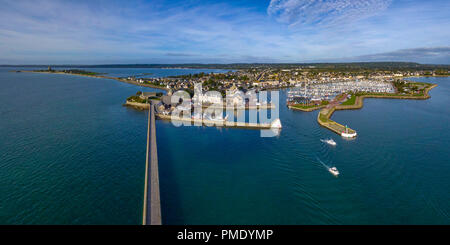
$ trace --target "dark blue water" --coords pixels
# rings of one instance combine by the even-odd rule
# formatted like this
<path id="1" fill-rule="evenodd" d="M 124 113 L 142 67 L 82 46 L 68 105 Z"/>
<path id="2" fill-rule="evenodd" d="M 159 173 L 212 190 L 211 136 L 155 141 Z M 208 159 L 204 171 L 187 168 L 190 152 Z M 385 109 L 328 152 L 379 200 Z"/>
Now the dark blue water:
<path id="1" fill-rule="evenodd" d="M 450 78 L 416 78 L 416 80 L 438 83 L 438 87 L 431 91 L 432 98 L 426 101 L 374 99 L 367 99 L 362 110 L 336 112 L 332 118 L 357 130 L 359 135 L 356 140 L 347 141 L 316 124 L 317 112 L 308 113 L 288 110 L 284 105 L 285 91 L 281 93 L 280 117 L 284 127 L 279 137 L 261 139 L 259 130 L 209 128 L 205 127 L 175 127 L 169 122 L 157 121 L 157 130 L 163 223 L 168 224 L 450 224 L 450 193 L 449 108 Z M 0 224 L 139 224 L 141 220 L 144 176 L 147 113 L 120 106 L 129 95 L 143 88 L 110 80 L 63 75 L 12 73 L 0 68 Z M 337 178 L 333 177 L 320 162 L 337 167 L 342 174 Z M 332 136 L 338 144 L 335 149 L 323 144 L 320 139 Z"/>

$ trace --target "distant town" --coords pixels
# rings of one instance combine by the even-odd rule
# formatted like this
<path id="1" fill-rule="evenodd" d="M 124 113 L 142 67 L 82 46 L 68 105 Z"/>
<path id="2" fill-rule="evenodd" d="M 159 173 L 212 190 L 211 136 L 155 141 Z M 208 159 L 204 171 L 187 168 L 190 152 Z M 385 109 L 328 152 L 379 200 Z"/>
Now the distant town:
<path id="1" fill-rule="evenodd" d="M 147 77 L 150 73 L 121 77 L 112 77 L 102 74 L 84 70 L 79 67 L 71 67 L 71 69 L 56 69 L 50 66 L 46 69 L 22 71 L 28 72 L 67 74 L 112 79 L 141 86 L 163 89 L 168 93 L 157 93 L 139 92 L 126 100 L 126 105 L 141 109 L 147 109 L 151 101 L 156 102 L 156 109 L 160 118 L 168 117 L 180 108 L 184 111 L 193 112 L 192 108 L 208 108 L 219 105 L 225 107 L 230 106 L 241 109 L 272 109 L 275 105 L 270 101 L 260 100 L 256 95 L 262 91 L 290 88 L 287 94 L 286 104 L 290 109 L 308 111 L 322 109 L 318 115 L 319 124 L 339 134 L 354 138 L 357 132 L 329 119 L 335 110 L 352 109 L 362 108 L 364 98 L 370 97 L 375 98 L 422 99 L 429 98 L 428 92 L 437 85 L 409 81 L 407 77 L 430 76 L 450 76 L 450 65 L 423 65 L 415 63 L 393 62 L 367 63 L 307 64 L 240 64 L 218 65 L 182 65 L 162 67 L 170 69 L 191 68 L 221 68 L 223 72 L 200 73 L 165 77 Z M 207 120 L 216 122 L 227 123 L 227 119 L 220 115 L 194 114 L 188 116 L 189 120 Z M 186 91 L 190 98 L 181 105 L 181 101 L 174 102 L 171 97 L 173 93 L 180 90 Z M 151 65 L 127 65 L 126 67 L 140 67 L 155 68 Z M 277 122 L 276 127 L 281 128 L 281 123 Z M 263 125 L 268 128 L 274 125 Z M 214 90 L 216 93 L 206 93 Z M 252 92 L 252 96 L 247 95 Z M 259 127 L 262 125 L 253 125 Z"/>
<path id="2" fill-rule="evenodd" d="M 123 78 L 141 84 L 147 84 L 173 90 L 178 90 L 182 89 L 187 91 L 193 95 L 195 84 L 200 83 L 202 84 L 204 91 L 218 91 L 225 95 L 226 91 L 233 87 L 245 92 L 246 90 L 255 89 L 259 91 L 292 87 L 301 84 L 346 82 L 357 81 L 365 81 L 375 85 L 379 82 L 390 82 L 403 79 L 404 77 L 421 76 L 449 76 L 450 66 L 405 66 L 393 65 L 389 66 L 384 63 L 377 67 L 375 63 L 362 63 L 363 65 L 349 65 L 348 67 L 316 65 L 300 65 L 296 67 L 289 65 L 285 67 L 277 67 L 281 64 L 267 65 L 261 66 L 257 65 L 249 68 L 242 68 L 224 73 L 202 73 L 169 77 L 153 78 L 137 78 L 132 76 Z"/>

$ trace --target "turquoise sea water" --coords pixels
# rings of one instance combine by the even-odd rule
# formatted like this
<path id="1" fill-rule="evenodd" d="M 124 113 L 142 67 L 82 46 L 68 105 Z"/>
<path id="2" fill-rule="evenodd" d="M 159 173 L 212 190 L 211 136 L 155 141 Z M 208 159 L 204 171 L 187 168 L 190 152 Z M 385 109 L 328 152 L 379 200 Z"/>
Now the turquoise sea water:
<path id="1" fill-rule="evenodd" d="M 204 127 L 175 127 L 169 122 L 157 121 L 157 131 L 163 224 L 450 224 L 450 149 L 450 108 L 450 78 L 413 78 L 419 81 L 438 83 L 438 87 L 431 91 L 431 99 L 424 101 L 376 99 L 367 99 L 362 110 L 336 112 L 332 118 L 357 130 L 358 138 L 348 141 L 319 126 L 316 121 L 317 112 L 308 113 L 288 110 L 285 106 L 285 91 L 280 92 L 280 116 L 283 128 L 279 137 L 261 138 L 258 130 L 208 128 Z M 126 98 L 138 90 L 153 91 L 112 80 L 49 74 L 11 73 L 5 67 L 0 70 L 0 224 L 140 224 L 142 208 L 147 120 L 146 113 L 121 106 Z M 333 177 L 320 162 L 337 167 L 342 174 L 337 178 Z M 331 137 L 338 143 L 337 148 L 324 145 L 319 139 Z M 123 71 L 114 71 L 118 74 L 133 75 Z"/>

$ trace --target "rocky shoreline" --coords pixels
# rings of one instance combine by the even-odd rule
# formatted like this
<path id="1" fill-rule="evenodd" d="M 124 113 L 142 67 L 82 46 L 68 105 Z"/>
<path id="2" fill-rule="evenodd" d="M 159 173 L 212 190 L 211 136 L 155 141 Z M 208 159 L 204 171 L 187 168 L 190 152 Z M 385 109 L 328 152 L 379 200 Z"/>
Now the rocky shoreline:
<path id="1" fill-rule="evenodd" d="M 141 110 L 145 110 L 149 109 L 150 105 L 148 103 L 144 103 L 134 102 L 126 101 L 126 103 L 122 105 L 128 107 L 131 107 L 135 109 Z"/>

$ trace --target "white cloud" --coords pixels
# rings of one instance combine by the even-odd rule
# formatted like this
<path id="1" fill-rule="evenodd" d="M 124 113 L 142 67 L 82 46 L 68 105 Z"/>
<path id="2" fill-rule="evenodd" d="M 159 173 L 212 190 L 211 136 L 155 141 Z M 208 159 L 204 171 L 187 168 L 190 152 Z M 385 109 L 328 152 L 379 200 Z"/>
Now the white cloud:
<path id="1" fill-rule="evenodd" d="M 270 4 L 267 11 L 269 15 L 275 17 L 280 22 L 288 24 L 292 26 L 300 25 L 304 24 L 309 25 L 329 25 L 342 24 L 369 17 L 381 12 L 388 8 L 392 0 L 271 0 Z"/>
<path id="2" fill-rule="evenodd" d="M 184 1 L 169 5 L 157 5 L 158 1 L 145 2 L 137 1 L 53 1 L 48 0 L 30 1 L 0 0 L 3 6 L 0 10 L 0 63 L 153 63 L 226 62 L 254 62 L 259 61 L 298 62 L 315 59 L 328 58 L 354 57 L 366 54 L 383 53 L 390 50 L 407 49 L 419 47 L 437 47 L 448 46 L 450 32 L 444 27 L 450 25 L 448 14 L 450 7 L 450 2 L 438 4 L 429 1 L 411 4 L 396 3 L 381 13 L 380 1 L 369 0 L 359 5 L 354 1 L 320 1 L 272 1 L 269 9 L 273 15 L 288 20 L 291 15 L 290 24 L 308 23 L 299 28 L 290 28 L 268 16 L 266 12 L 239 4 L 227 2 Z M 302 5 L 308 12 L 298 19 L 294 13 L 299 13 Z M 325 16 L 323 8 L 328 9 L 333 8 L 337 9 L 329 14 L 335 18 Z M 261 1 L 264 10 L 268 3 Z M 332 25 L 336 23 L 347 23 L 344 25 Z M 365 17 L 380 13 L 370 18 Z"/>

